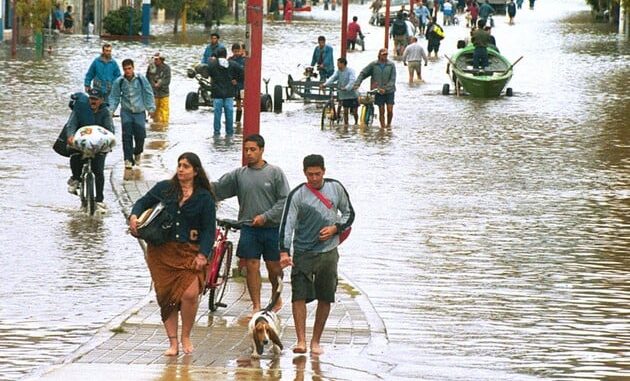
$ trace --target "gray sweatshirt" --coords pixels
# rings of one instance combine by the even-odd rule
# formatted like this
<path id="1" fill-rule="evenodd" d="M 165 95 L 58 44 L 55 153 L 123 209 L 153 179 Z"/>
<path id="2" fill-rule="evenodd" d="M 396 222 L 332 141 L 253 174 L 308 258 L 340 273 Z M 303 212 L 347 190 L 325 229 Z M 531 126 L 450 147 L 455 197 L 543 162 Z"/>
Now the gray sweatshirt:
<path id="1" fill-rule="evenodd" d="M 339 234 L 326 241 L 319 241 L 319 231 L 326 226 L 337 225 L 338 234 L 353 224 L 355 214 L 347 192 L 341 183 L 332 179 L 325 179 L 322 188 L 318 191 L 334 205 L 329 209 L 312 191 L 307 188 L 306 184 L 302 184 L 291 191 L 287 198 L 282 216 L 282 220 L 280 224 L 279 240 L 280 252 L 290 252 L 291 244 L 293 244 L 294 251 L 298 253 L 320 253 L 330 251 L 339 245 Z"/>
<path id="2" fill-rule="evenodd" d="M 212 183 L 218 201 L 237 196 L 239 204 L 239 211 L 238 220 L 250 222 L 256 215 L 263 215 L 265 219 L 265 227 L 275 227 L 279 225 L 284 203 L 289 191 L 288 182 L 282 170 L 279 167 L 266 163 L 260 168 L 252 168 L 248 166 L 241 167 L 225 174 L 217 181 Z"/>

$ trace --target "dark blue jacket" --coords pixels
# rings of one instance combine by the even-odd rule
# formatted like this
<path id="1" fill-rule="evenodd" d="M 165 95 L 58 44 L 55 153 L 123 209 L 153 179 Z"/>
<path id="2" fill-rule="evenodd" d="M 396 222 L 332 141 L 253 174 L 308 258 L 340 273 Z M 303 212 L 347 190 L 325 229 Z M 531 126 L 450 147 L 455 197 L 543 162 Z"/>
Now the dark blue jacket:
<path id="1" fill-rule="evenodd" d="M 139 216 L 146 210 L 162 201 L 166 203 L 166 211 L 174 217 L 174 227 L 171 231 L 167 241 L 175 241 L 183 243 L 189 242 L 200 245 L 199 252 L 210 258 L 216 231 L 216 205 L 213 196 L 208 190 L 201 188 L 196 189 L 191 197 L 180 207 L 176 194 L 172 193 L 170 180 L 159 181 L 148 193 L 136 201 L 130 214 Z"/>

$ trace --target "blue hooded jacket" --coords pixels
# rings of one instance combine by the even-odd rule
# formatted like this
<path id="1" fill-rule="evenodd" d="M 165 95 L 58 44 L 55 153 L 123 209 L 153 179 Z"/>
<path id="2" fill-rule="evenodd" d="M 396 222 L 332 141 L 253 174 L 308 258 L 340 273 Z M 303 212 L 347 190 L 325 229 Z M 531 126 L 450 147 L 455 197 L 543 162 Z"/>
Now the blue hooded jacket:
<path id="1" fill-rule="evenodd" d="M 99 89 L 104 94 L 106 99 L 110 93 L 114 80 L 121 76 L 121 71 L 116 61 L 112 59 L 105 61 L 101 55 L 95 58 L 89 68 L 84 81 L 84 86 Z"/>

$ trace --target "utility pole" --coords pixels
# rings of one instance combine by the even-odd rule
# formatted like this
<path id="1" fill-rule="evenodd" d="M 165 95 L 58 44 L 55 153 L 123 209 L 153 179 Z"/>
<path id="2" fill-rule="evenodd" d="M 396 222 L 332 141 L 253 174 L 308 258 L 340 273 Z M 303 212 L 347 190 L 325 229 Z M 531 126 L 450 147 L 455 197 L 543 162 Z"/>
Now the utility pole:
<path id="1" fill-rule="evenodd" d="M 150 22 L 151 4 L 151 0 L 143 0 L 142 7 L 142 31 L 143 40 L 146 44 L 150 36 Z"/>
<path id="2" fill-rule="evenodd" d="M 386 9 L 385 10 L 385 26 L 384 31 L 385 29 L 384 44 L 384 48 L 388 50 L 389 38 L 390 18 L 390 10 L 391 0 L 386 0 L 385 5 Z"/>
<path id="3" fill-rule="evenodd" d="M 244 98 L 244 120 L 243 137 L 260 132 L 260 104 L 262 49 L 263 23 L 263 11 L 262 0 L 248 0 L 246 12 L 246 46 L 248 54 L 246 58 L 245 65 Z M 243 150 L 242 162 L 244 166 L 246 161 L 245 155 Z"/>
<path id="4" fill-rule="evenodd" d="M 17 51 L 17 40 L 18 28 L 17 21 L 16 4 L 16 0 L 12 0 L 12 34 L 11 53 L 12 57 L 16 57 Z"/>
<path id="5" fill-rule="evenodd" d="M 348 0 L 342 0 L 342 4 L 341 27 L 341 57 L 346 58 L 347 48 L 347 35 L 348 13 Z"/>

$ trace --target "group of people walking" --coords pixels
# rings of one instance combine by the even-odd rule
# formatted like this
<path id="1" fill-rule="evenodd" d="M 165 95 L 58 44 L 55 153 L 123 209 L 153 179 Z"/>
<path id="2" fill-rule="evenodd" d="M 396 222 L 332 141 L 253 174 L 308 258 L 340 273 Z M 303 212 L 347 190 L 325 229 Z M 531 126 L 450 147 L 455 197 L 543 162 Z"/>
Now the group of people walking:
<path id="1" fill-rule="evenodd" d="M 278 282 L 284 268 L 291 266 L 292 311 L 297 337 L 293 353 L 322 353 L 321 339 L 337 287 L 339 234 L 351 226 L 354 220 L 354 211 L 347 192 L 340 182 L 325 177 L 324 157 L 315 154 L 306 156 L 302 163 L 306 182 L 291 190 L 282 169 L 264 160 L 265 140 L 260 134 L 254 134 L 244 138 L 244 148 L 247 165 L 228 172 L 212 183 L 196 154 L 189 152 L 180 155 L 177 162 L 177 172 L 171 179 L 159 182 L 134 204 L 129 221 L 130 232 L 137 234 L 138 218 L 145 210 L 160 202 L 166 203 L 166 211 L 175 217 L 175 228 L 168 232 L 167 243 L 158 246 L 149 244 L 147 250 L 147 261 L 155 287 L 158 302 L 169 343 L 164 355 L 178 355 L 180 346 L 186 355 L 194 350 L 190 337 L 198 306 L 199 296 L 203 288 L 204 272 L 212 254 L 212 244 L 216 228 L 216 202 L 236 196 L 239 203 L 238 219 L 243 225 L 237 249 L 237 256 L 245 261 L 247 287 L 252 303 L 252 315 L 261 309 L 261 258 L 265 262 L 273 294 L 278 288 Z M 316 317 L 309 347 L 306 338 L 306 304 L 317 299 Z M 280 298 L 273 309 L 278 312 L 283 306 Z M 177 333 L 180 315 L 182 322 L 181 335 Z"/>

